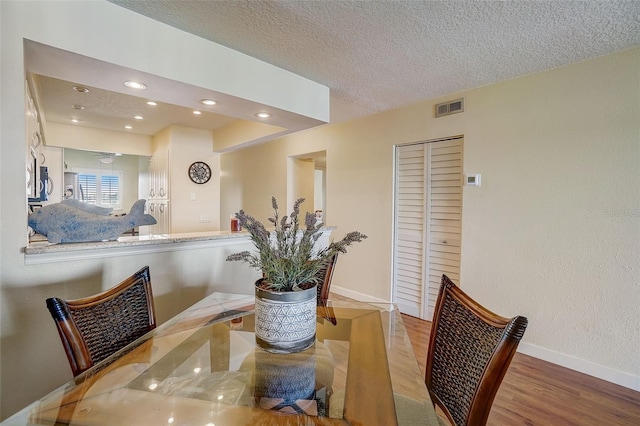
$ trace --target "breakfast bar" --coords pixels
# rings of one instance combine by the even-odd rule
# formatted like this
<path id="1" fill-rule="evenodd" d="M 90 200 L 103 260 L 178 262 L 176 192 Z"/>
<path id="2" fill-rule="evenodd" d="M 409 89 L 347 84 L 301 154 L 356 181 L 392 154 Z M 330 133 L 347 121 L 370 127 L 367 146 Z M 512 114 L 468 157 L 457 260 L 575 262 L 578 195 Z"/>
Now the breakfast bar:
<path id="1" fill-rule="evenodd" d="M 115 241 L 105 241 L 53 244 L 46 241 L 46 237 L 31 239 L 28 245 L 24 248 L 25 264 L 60 262 L 71 260 L 79 260 L 100 257 L 110 257 L 131 254 L 140 254 L 182 250 L 243 244 L 250 244 L 250 237 L 248 232 L 242 231 L 207 231 L 201 232 L 162 234 L 152 234 L 131 236 L 125 235 L 121 236 Z M 327 226 L 321 229 L 322 234 L 317 244 L 321 246 L 326 245 L 335 227 Z"/>

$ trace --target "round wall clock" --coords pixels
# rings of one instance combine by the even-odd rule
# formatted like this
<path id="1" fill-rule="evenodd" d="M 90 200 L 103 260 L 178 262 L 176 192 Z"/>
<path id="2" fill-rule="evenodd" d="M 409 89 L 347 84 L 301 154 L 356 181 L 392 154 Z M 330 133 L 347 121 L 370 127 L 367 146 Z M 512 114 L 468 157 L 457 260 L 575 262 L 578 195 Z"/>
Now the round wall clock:
<path id="1" fill-rule="evenodd" d="M 201 161 L 197 161 L 190 165 L 188 172 L 190 178 L 194 183 L 199 184 L 203 184 L 209 181 L 212 174 L 209 165 Z"/>

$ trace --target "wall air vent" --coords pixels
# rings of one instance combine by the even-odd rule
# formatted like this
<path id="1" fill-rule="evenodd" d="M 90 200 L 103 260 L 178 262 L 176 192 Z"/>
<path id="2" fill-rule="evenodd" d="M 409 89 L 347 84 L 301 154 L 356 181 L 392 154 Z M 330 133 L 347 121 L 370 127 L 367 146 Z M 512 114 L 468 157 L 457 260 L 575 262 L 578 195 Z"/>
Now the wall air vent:
<path id="1" fill-rule="evenodd" d="M 464 98 L 460 98 L 455 100 L 442 103 L 435 105 L 435 116 L 436 118 L 452 114 L 459 113 L 464 111 Z"/>

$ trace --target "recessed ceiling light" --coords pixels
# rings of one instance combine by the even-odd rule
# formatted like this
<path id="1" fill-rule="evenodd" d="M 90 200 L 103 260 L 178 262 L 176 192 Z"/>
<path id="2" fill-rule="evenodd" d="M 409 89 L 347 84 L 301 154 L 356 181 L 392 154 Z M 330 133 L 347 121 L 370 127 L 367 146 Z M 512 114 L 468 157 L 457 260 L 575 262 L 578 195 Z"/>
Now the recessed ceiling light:
<path id="1" fill-rule="evenodd" d="M 129 129 L 129 130 L 133 128 L 133 127 L 129 125 L 125 125 L 125 127 L 124 125 L 125 129 Z"/>
<path id="2" fill-rule="evenodd" d="M 143 116 L 137 115 L 133 117 L 134 119 L 139 120 L 143 120 Z"/>
<path id="3" fill-rule="evenodd" d="M 212 106 L 217 104 L 218 103 L 214 100 L 210 99 L 203 99 L 199 101 L 201 102 L 200 103 L 208 106 Z"/>
<path id="4" fill-rule="evenodd" d="M 73 118 L 70 120 L 74 123 L 78 123 L 79 121 L 78 119 L 74 118 Z"/>
<path id="5" fill-rule="evenodd" d="M 143 90 L 141 89 L 146 89 L 146 85 L 144 83 L 133 81 L 125 81 L 124 84 L 126 87 L 134 89 L 138 89 Z"/>
<path id="6" fill-rule="evenodd" d="M 203 113 L 197 110 L 194 110 L 193 113 L 195 115 L 200 115 Z"/>
<path id="7" fill-rule="evenodd" d="M 147 101 L 146 103 L 151 106 L 157 106 L 157 103 L 153 101 Z"/>
<path id="8" fill-rule="evenodd" d="M 261 112 L 256 114 L 256 116 L 260 118 L 268 118 L 272 115 L 266 112 Z"/>
<path id="9" fill-rule="evenodd" d="M 78 110 L 83 110 L 86 108 L 82 105 L 75 104 L 71 106 L 73 107 L 71 108 Z"/>
<path id="10" fill-rule="evenodd" d="M 73 89 L 78 92 L 81 93 L 88 93 L 89 91 L 89 89 L 85 87 L 81 86 L 73 86 Z"/>

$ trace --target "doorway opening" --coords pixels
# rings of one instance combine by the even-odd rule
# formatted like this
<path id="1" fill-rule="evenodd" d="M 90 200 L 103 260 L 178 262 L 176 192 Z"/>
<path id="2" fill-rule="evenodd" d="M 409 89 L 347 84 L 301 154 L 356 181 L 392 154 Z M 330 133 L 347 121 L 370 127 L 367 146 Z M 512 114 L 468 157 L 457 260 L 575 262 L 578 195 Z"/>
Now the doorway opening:
<path id="1" fill-rule="evenodd" d="M 320 151 L 288 157 L 287 186 L 287 205 L 292 205 L 299 198 L 305 198 L 305 202 L 301 206 L 303 216 L 307 212 L 315 214 L 317 223 L 326 223 L 326 151 Z"/>

